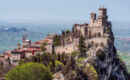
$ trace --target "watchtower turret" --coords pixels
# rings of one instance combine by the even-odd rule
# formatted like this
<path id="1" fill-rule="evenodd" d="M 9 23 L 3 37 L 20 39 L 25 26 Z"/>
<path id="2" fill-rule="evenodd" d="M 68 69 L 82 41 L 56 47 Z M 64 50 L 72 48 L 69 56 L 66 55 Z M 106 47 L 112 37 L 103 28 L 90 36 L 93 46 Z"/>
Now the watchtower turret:
<path id="1" fill-rule="evenodd" d="M 96 19 L 96 13 L 91 13 L 90 16 L 90 23 L 94 23 L 94 22 Z"/>
<path id="2" fill-rule="evenodd" d="M 103 7 L 99 8 L 99 9 L 98 22 L 99 26 L 105 26 L 107 22 L 108 17 L 107 14 L 107 9 Z"/>

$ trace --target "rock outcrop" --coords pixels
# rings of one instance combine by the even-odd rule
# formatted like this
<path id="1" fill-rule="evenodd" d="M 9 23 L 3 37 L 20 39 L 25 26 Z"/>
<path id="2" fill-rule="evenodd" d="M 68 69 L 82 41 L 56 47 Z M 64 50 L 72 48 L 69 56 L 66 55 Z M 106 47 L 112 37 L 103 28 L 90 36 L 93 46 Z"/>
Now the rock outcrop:
<path id="1" fill-rule="evenodd" d="M 111 29 L 111 28 L 108 29 L 109 31 L 108 35 L 110 36 L 107 36 L 106 44 L 104 45 L 105 44 L 100 45 L 102 44 L 94 44 L 96 43 L 91 44 L 91 48 L 90 46 L 86 53 L 87 55 L 83 61 L 82 62 L 82 63 L 87 64 L 89 63 L 90 64 L 94 66 L 99 76 L 99 80 L 128 80 L 128 75 L 125 64 L 121 59 L 117 53 L 117 51 L 114 45 L 114 38 L 113 33 Z"/>

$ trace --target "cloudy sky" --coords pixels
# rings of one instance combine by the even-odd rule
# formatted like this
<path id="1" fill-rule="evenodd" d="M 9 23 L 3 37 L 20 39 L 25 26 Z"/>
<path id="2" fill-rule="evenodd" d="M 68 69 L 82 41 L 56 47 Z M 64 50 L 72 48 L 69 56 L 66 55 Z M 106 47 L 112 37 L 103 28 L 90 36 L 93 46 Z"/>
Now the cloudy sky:
<path id="1" fill-rule="evenodd" d="M 67 23 L 76 22 L 85 22 L 89 21 L 90 13 L 91 12 L 98 12 L 98 9 L 99 7 L 104 5 L 108 10 L 109 20 L 116 21 L 123 21 L 130 22 L 130 0 L 0 0 L 0 22 L 21 22 L 38 23 L 50 23 L 69 22 Z"/>

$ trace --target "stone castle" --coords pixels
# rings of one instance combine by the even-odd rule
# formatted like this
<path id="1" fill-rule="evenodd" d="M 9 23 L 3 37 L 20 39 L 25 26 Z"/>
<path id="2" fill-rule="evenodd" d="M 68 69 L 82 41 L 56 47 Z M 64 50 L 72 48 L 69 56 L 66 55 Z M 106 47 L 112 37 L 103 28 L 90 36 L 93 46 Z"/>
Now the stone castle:
<path id="1" fill-rule="evenodd" d="M 73 28 L 73 33 L 76 34 L 82 35 L 83 37 L 88 38 L 94 36 L 104 36 L 104 28 L 108 26 L 109 24 L 110 23 L 106 20 L 108 19 L 107 13 L 107 9 L 103 7 L 104 8 L 99 8 L 99 10 L 98 19 L 96 13 L 91 13 L 90 18 L 90 24 L 87 23 L 83 24 L 79 25 L 81 24 L 75 24 Z"/>
<path id="2" fill-rule="evenodd" d="M 96 14 L 97 13 L 91 13 L 90 18 L 90 24 L 87 23 L 83 24 L 74 24 L 74 25 L 71 32 L 68 36 L 65 37 L 65 41 L 66 45 L 64 46 L 59 46 L 55 47 L 55 52 L 58 53 L 72 53 L 74 51 L 78 50 L 79 37 L 82 36 L 84 37 L 86 41 L 86 45 L 87 45 L 92 42 L 99 43 L 97 44 L 103 43 L 101 44 L 106 44 L 107 40 L 107 36 L 109 36 L 108 33 L 108 28 L 111 29 L 111 22 L 108 21 L 107 10 L 106 8 L 102 7 L 98 9 L 100 10 L 99 11 L 98 18 Z M 66 43 L 69 42 L 68 44 Z M 68 40 L 70 41 L 67 41 Z"/>

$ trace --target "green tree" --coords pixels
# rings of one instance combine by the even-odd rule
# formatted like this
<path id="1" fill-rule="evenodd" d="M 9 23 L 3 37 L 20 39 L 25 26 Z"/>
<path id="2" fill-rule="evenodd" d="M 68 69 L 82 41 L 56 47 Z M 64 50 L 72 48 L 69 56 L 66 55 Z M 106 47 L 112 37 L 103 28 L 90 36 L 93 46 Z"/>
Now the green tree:
<path id="1" fill-rule="evenodd" d="M 64 36 L 65 35 L 65 31 L 63 29 L 62 31 L 62 35 Z"/>
<path id="2" fill-rule="evenodd" d="M 47 43 L 45 42 L 43 42 L 40 47 L 43 52 L 45 53 L 46 49 L 47 51 L 46 47 Z"/>
<path id="3" fill-rule="evenodd" d="M 68 30 L 67 29 L 66 34 L 70 34 L 71 32 L 72 31 Z"/>
<path id="4" fill-rule="evenodd" d="M 78 51 L 75 51 L 71 53 L 72 58 L 73 57 L 75 57 L 80 53 Z"/>
<path id="5" fill-rule="evenodd" d="M 78 46 L 80 53 L 82 57 L 85 56 L 87 47 L 86 46 L 85 40 L 83 36 L 81 36 L 79 40 L 79 46 Z"/>
<path id="6" fill-rule="evenodd" d="M 6 75 L 6 79 L 9 80 L 52 80 L 52 73 L 50 72 L 49 71 L 45 66 L 39 63 L 35 63 L 31 62 L 29 63 L 23 64 L 18 66 L 12 70 L 7 73 Z"/>
<path id="7" fill-rule="evenodd" d="M 53 39 L 54 46 L 56 46 L 61 45 L 60 40 L 60 36 L 56 35 Z"/>

